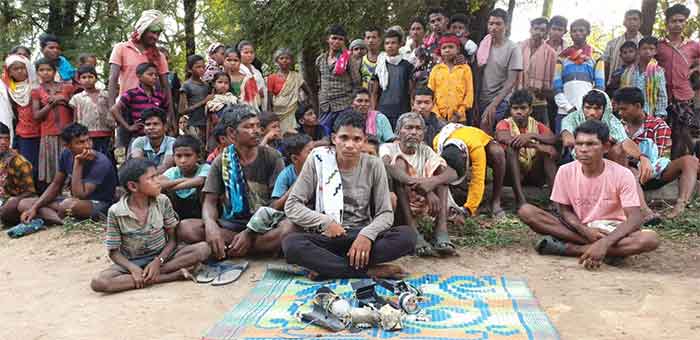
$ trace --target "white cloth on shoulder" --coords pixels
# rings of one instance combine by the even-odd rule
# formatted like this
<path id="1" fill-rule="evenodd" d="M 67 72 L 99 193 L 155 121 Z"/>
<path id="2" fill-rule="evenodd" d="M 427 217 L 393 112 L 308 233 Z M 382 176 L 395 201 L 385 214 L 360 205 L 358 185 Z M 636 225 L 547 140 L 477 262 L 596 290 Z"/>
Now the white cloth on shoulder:
<path id="1" fill-rule="evenodd" d="M 314 162 L 317 175 L 317 184 L 315 202 L 315 211 L 326 215 L 332 218 L 337 224 L 342 224 L 344 203 L 343 196 L 343 188 L 341 175 L 337 165 L 335 148 L 332 145 L 314 148 L 309 156 Z"/>

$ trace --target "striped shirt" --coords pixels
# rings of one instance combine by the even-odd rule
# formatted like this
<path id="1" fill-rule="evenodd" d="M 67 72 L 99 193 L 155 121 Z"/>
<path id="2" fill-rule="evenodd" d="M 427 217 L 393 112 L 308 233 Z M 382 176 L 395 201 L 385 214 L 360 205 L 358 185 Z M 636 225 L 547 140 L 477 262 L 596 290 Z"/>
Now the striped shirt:
<path id="1" fill-rule="evenodd" d="M 132 124 L 139 121 L 144 110 L 157 107 L 167 112 L 168 106 L 167 100 L 162 92 L 154 88 L 151 96 L 149 96 L 145 91 L 141 85 L 140 86 L 126 91 L 121 95 L 120 102 L 125 106 L 125 117 L 128 123 Z"/>
<path id="2" fill-rule="evenodd" d="M 604 62 L 589 59 L 584 62 L 579 64 L 567 58 L 560 58 L 556 65 L 555 70 L 553 84 L 555 95 L 555 102 L 559 108 L 558 113 L 565 115 L 573 108 L 582 109 L 582 99 L 590 90 L 594 89 L 605 90 Z"/>
<path id="3" fill-rule="evenodd" d="M 177 227 L 178 218 L 168 197 L 161 193 L 156 199 L 151 200 L 148 209 L 148 215 L 145 225 L 140 224 L 136 216 L 128 206 L 128 195 L 123 196 L 119 201 L 110 207 L 108 214 L 104 244 L 109 251 L 118 250 L 126 257 L 130 259 L 146 256 L 151 256 L 159 254 L 166 244 L 166 230 Z"/>

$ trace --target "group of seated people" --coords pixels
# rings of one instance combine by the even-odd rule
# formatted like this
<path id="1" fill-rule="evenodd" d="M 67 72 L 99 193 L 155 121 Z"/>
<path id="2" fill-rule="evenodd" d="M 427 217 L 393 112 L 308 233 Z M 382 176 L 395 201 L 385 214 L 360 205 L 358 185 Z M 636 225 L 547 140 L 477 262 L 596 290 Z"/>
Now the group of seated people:
<path id="1" fill-rule="evenodd" d="M 560 137 L 532 118 L 532 97 L 527 91 L 516 91 L 510 99 L 510 116 L 497 124 L 495 139 L 478 128 L 452 123 L 437 128 L 426 125 L 432 114 L 432 95 L 429 89 L 417 89 L 413 111 L 399 116 L 393 140 L 373 146 L 367 131 L 367 113 L 354 109 L 337 116 L 331 136 L 315 140 L 305 133 L 288 134 L 277 143 L 280 151 L 264 144 L 261 116 L 245 104 L 224 108 L 219 125 L 225 131 L 221 139 L 227 143 L 210 165 L 202 161 L 202 142 L 193 136 L 166 137 L 163 111 L 150 110 L 143 113 L 145 135 L 118 172 L 104 154 L 94 150 L 86 126 L 73 122 L 60 133 L 66 147 L 61 155 L 58 175 L 38 198 L 31 181 L 31 166 L 9 147 L 9 129 L 0 125 L 0 148 L 6 171 L 4 189 L 10 197 L 0 212 L 4 223 L 20 222 L 28 225 L 62 224 L 66 215 L 80 219 L 106 217 L 105 243 L 114 264 L 91 281 L 95 292 L 116 292 L 189 277 L 199 262 L 263 254 L 284 256 L 288 263 L 304 267 L 312 278 L 395 277 L 406 274 L 403 267 L 388 263 L 406 255 L 445 256 L 457 253 L 448 233 L 448 215 L 457 213 L 467 218 L 477 215 L 485 191 L 487 166 L 493 168 L 491 210 L 500 209 L 500 193 L 505 182 L 513 186 L 518 216 L 535 232 L 545 236 L 535 246 L 539 253 L 579 257 L 586 268 L 596 268 L 604 261 L 612 263 L 624 257 L 654 250 L 659 243 L 656 233 L 640 228 L 651 221 L 642 188 L 657 188 L 679 178 L 680 196 L 672 214 L 681 213 L 693 192 L 698 169 L 697 159 L 689 155 L 672 161 L 663 156 L 664 122 L 647 118 L 640 90 L 623 87 L 614 98 L 626 125 L 613 115 L 609 97 L 596 89 L 585 95 L 582 110 L 565 118 Z M 554 210 L 528 204 L 522 184 L 550 185 Z M 468 186 L 468 195 L 463 207 L 455 203 L 449 187 L 465 182 Z M 315 122 L 313 111 L 297 114 L 302 130 Z M 418 221 L 427 217 L 434 222 L 431 235 L 421 235 Z M 557 171 L 556 165 L 568 157 L 572 159 Z M 124 191 L 115 204 L 117 185 Z M 61 195 L 67 182 L 70 197 Z"/>

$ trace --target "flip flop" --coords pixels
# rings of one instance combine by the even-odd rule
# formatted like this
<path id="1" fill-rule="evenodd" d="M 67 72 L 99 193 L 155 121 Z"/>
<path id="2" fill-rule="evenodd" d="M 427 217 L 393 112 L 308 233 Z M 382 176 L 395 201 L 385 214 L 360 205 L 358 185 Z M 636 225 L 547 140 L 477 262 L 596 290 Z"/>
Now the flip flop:
<path id="1" fill-rule="evenodd" d="M 439 232 L 441 233 L 436 233 L 435 238 L 435 242 L 432 248 L 441 256 L 453 256 L 457 254 L 455 245 L 449 240 L 449 236 L 447 232 Z"/>
<path id="2" fill-rule="evenodd" d="M 220 269 L 217 265 L 207 264 L 203 264 L 200 268 L 198 272 L 195 277 L 195 281 L 198 283 L 210 283 L 215 280 L 220 273 Z"/>
<path id="3" fill-rule="evenodd" d="M 642 225 L 648 226 L 652 226 L 660 224 L 662 220 L 660 215 L 656 213 L 651 213 L 643 218 Z"/>
<path id="4" fill-rule="evenodd" d="M 416 242 L 415 255 L 421 257 L 435 257 L 438 255 L 437 254 L 430 244 L 425 240 L 423 236 L 419 233 Z"/>
<path id="5" fill-rule="evenodd" d="M 535 246 L 535 249 L 539 255 L 557 255 L 562 256 L 564 253 L 566 248 L 565 243 L 551 236 L 545 236 L 539 240 Z"/>
<path id="6" fill-rule="evenodd" d="M 8 236 L 12 238 L 19 238 L 31 234 L 38 232 L 38 231 L 46 229 L 44 220 L 39 218 L 31 220 L 29 223 L 21 223 L 11 228 L 7 231 Z"/>
<path id="7" fill-rule="evenodd" d="M 220 286 L 229 284 L 235 282 L 242 274 L 248 267 L 248 262 L 244 260 L 244 262 L 237 264 L 221 263 L 218 265 L 220 270 L 219 275 L 211 283 L 212 286 Z"/>

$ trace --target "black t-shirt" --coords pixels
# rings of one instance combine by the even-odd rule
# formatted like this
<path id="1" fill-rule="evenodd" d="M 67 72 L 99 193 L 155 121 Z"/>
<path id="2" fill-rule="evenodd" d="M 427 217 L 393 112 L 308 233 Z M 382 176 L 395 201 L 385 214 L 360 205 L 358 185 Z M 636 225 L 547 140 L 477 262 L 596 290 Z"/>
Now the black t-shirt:
<path id="1" fill-rule="evenodd" d="M 412 78 L 414 66 L 406 60 L 402 60 L 398 65 L 394 65 L 387 63 L 388 72 L 389 76 L 387 88 L 383 90 L 379 99 L 377 110 L 383 113 L 390 121 L 394 121 L 402 114 L 411 111 L 410 86 L 410 81 Z"/>

